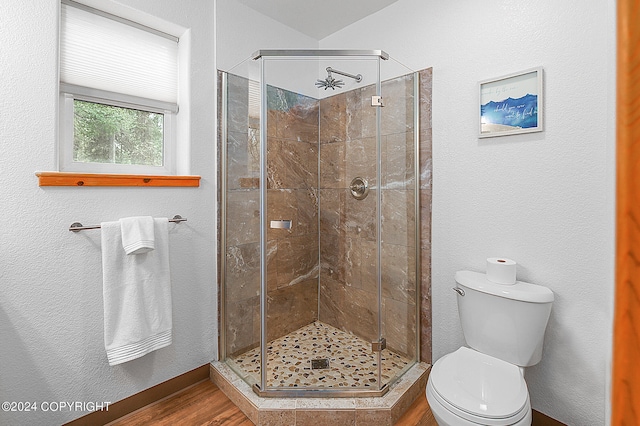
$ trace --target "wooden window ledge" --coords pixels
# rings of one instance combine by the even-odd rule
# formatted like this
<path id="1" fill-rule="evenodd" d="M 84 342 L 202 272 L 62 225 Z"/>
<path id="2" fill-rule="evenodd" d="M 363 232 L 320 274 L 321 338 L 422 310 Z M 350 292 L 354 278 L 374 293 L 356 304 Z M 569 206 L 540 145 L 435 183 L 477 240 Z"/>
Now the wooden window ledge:
<path id="1" fill-rule="evenodd" d="M 36 175 L 39 180 L 39 186 L 128 186 L 151 187 L 199 187 L 200 176 L 181 176 L 159 175 L 141 175 L 119 174 L 94 174 L 62 172 L 37 172 Z"/>

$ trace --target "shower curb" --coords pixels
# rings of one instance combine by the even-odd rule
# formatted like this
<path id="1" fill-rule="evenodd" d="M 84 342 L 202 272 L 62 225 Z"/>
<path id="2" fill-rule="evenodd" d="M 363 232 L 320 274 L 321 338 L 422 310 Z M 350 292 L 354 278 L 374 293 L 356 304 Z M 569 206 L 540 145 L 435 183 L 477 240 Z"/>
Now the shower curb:
<path id="1" fill-rule="evenodd" d="M 373 424 L 382 426 L 394 424 L 421 393 L 425 391 L 427 380 L 431 365 L 424 363 L 418 363 L 413 366 L 391 386 L 387 394 L 381 397 L 347 398 L 266 398 L 257 396 L 248 384 L 224 362 L 214 361 L 210 365 L 210 378 L 235 405 L 257 426 L 278 425 L 288 426 L 325 425 L 349 425 L 360 426 Z"/>

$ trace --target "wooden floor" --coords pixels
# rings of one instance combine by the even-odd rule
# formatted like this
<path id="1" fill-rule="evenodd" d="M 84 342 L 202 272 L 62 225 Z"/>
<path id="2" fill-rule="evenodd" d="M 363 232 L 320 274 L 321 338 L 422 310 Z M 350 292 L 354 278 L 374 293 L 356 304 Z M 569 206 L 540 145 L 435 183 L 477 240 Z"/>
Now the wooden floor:
<path id="1" fill-rule="evenodd" d="M 222 392 L 217 386 L 208 380 L 206 380 L 153 404 L 139 410 L 109 424 L 111 426 L 162 425 L 187 425 L 191 426 L 212 425 L 237 426 L 252 426 L 253 424 Z M 423 393 L 399 420 L 395 426 L 437 426 Z"/>

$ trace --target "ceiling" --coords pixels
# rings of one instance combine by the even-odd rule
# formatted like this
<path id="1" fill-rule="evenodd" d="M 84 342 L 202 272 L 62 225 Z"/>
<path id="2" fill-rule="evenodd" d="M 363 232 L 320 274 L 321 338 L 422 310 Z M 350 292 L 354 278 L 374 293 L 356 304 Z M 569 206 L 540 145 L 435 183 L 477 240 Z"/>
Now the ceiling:
<path id="1" fill-rule="evenodd" d="M 239 2 L 277 21 L 317 40 L 321 40 L 327 36 L 388 6 L 398 0 L 236 0 Z"/>

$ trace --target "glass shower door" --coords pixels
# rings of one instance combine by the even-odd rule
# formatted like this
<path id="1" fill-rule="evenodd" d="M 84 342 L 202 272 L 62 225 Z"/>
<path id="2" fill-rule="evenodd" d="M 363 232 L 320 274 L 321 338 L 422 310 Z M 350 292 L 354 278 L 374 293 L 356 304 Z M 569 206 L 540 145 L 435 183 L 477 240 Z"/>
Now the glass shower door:
<path id="1" fill-rule="evenodd" d="M 378 58 L 320 57 L 264 57 L 263 62 L 263 110 L 266 144 L 263 148 L 266 210 L 264 239 L 266 268 L 263 300 L 265 311 L 263 338 L 265 363 L 264 376 L 267 391 L 297 395 L 299 390 L 316 390 L 326 395 L 357 390 L 377 390 L 381 387 L 379 354 L 372 351 L 372 341 L 379 341 L 380 307 L 377 248 L 379 207 L 377 183 L 379 159 L 376 108 L 371 106 L 370 98 L 378 92 Z M 357 177 L 367 184 L 367 196 L 355 198 L 351 193 L 350 184 Z"/>
<path id="2" fill-rule="evenodd" d="M 383 384 L 388 384 L 400 376 L 418 360 L 420 326 L 419 319 L 420 302 L 418 290 L 420 241 L 418 234 L 419 226 L 418 169 L 418 74 L 392 60 L 381 63 L 382 84 L 381 89 L 384 107 L 380 109 L 381 165 L 380 195 L 381 199 L 380 277 L 381 281 L 381 331 L 386 341 L 386 349 L 382 351 L 381 368 L 381 377 Z"/>

